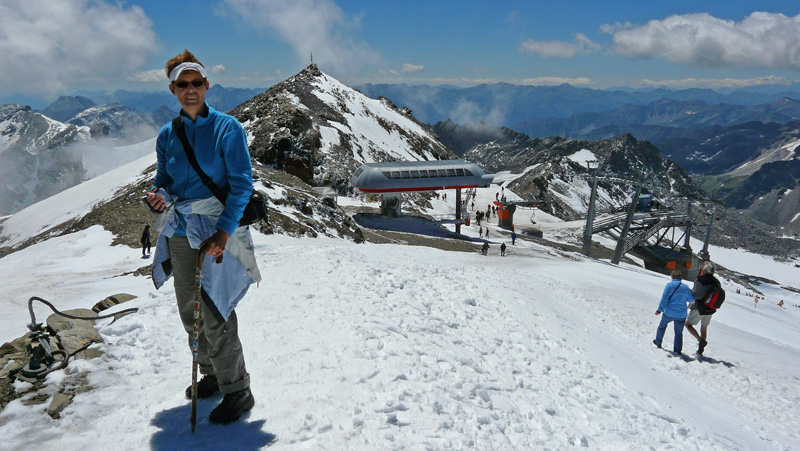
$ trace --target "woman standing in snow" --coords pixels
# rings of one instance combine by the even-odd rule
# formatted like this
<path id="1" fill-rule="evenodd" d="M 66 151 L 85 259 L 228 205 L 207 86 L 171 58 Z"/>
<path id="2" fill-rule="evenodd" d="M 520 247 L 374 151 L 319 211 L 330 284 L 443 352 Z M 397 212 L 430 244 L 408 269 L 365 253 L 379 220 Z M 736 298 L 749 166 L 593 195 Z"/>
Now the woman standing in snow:
<path id="1" fill-rule="evenodd" d="M 222 401 L 209 415 L 211 423 L 231 423 L 255 405 L 238 332 L 238 321 L 234 309 L 251 284 L 262 280 L 255 260 L 249 229 L 238 225 L 252 190 L 252 171 L 245 133 L 239 121 L 212 108 L 204 101 L 209 85 L 203 65 L 187 50 L 168 61 L 165 68 L 170 81 L 169 90 L 176 96 L 182 108 L 174 124 L 183 131 L 191 149 L 185 149 L 172 122 L 162 127 L 157 140 L 157 172 L 147 201 L 156 210 L 162 212 L 157 224 L 161 227 L 152 268 L 153 280 L 157 288 L 173 275 L 179 313 L 184 327 L 189 337 L 189 347 L 196 339 L 199 368 L 203 377 L 197 385 L 197 398 L 208 398 L 218 391 L 225 393 Z M 193 338 L 194 318 L 195 272 L 200 254 L 208 261 L 202 266 L 201 327 Z M 189 160 L 190 153 L 194 154 L 199 166 L 220 190 L 227 193 L 224 205 L 203 182 Z M 193 395 L 191 386 L 184 392 L 189 399 Z"/>
<path id="2" fill-rule="evenodd" d="M 142 256 L 145 257 L 150 254 L 151 246 L 150 225 L 145 225 L 141 237 L 140 242 L 142 246 Z"/>
<path id="3" fill-rule="evenodd" d="M 682 354 L 682 335 L 687 315 L 687 305 L 694 300 L 691 289 L 686 285 L 682 284 L 681 280 L 683 277 L 682 271 L 676 269 L 671 273 L 672 281 L 667 284 L 662 295 L 658 308 L 655 313 L 656 316 L 663 314 L 661 321 L 657 329 L 657 334 L 653 343 L 660 349 L 666 329 L 670 322 L 674 322 L 674 338 L 673 351 L 678 354 Z"/>

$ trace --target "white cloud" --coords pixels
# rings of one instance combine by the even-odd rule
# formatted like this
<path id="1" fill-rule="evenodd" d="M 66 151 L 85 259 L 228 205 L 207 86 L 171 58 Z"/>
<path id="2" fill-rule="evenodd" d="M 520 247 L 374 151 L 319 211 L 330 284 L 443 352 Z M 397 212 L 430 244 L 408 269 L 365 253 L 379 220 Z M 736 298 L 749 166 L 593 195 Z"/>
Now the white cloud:
<path id="1" fill-rule="evenodd" d="M 460 124 L 486 124 L 494 126 L 498 126 L 504 122 L 508 105 L 501 99 L 493 99 L 489 106 L 482 107 L 473 102 L 461 99 L 449 113 L 450 119 Z"/>
<path id="2" fill-rule="evenodd" d="M 547 58 L 555 57 L 560 58 L 571 58 L 577 56 L 577 46 L 571 43 L 563 41 L 536 41 L 529 39 L 520 43 L 519 48 L 521 52 L 533 53 L 540 57 Z"/>
<path id="3" fill-rule="evenodd" d="M 614 43 L 614 51 L 622 55 L 633 58 L 662 58 L 668 61 L 709 67 L 726 66 L 781 68 L 800 68 L 800 15 L 789 17 L 782 14 L 755 12 L 740 22 L 720 19 L 705 13 L 670 16 L 662 20 L 653 20 L 644 25 L 620 24 L 602 26 L 602 31 L 611 35 Z"/>
<path id="4" fill-rule="evenodd" d="M 576 78 L 554 77 L 539 77 L 537 78 L 531 78 L 522 80 L 521 84 L 525 85 L 542 86 L 555 86 L 563 84 L 578 85 L 592 85 L 593 81 L 589 78 L 583 77 Z"/>
<path id="5" fill-rule="evenodd" d="M 695 88 L 738 88 L 750 86 L 769 85 L 789 85 L 795 81 L 782 77 L 770 76 L 762 77 L 743 79 L 726 78 L 722 79 L 705 79 L 691 78 L 667 80 L 654 80 L 644 79 L 640 82 L 642 86 L 659 87 L 666 87 L 678 89 Z"/>
<path id="6" fill-rule="evenodd" d="M 2 0 L 0 6 L 0 93 L 27 93 L 47 95 L 57 93 L 71 84 L 93 80 L 100 82 L 113 78 L 125 78 L 144 64 L 148 55 L 158 49 L 152 23 L 139 6 L 126 7 L 119 3 L 109 4 L 101 0 L 64 0 L 54 1 Z"/>
<path id="7" fill-rule="evenodd" d="M 578 48 L 581 53 L 586 53 L 597 52 L 601 50 L 602 46 L 593 42 L 587 37 L 581 33 L 577 33 L 575 37 L 575 44 Z"/>
<path id="8" fill-rule="evenodd" d="M 408 63 L 406 63 L 402 65 L 402 72 L 405 73 L 412 73 L 419 72 L 424 70 L 424 66 L 420 65 L 415 65 Z"/>
<path id="9" fill-rule="evenodd" d="M 530 39 L 521 42 L 518 49 L 521 52 L 533 53 L 543 58 L 572 58 L 579 54 L 592 53 L 600 50 L 601 46 L 595 43 L 583 34 L 579 33 L 575 37 L 574 42 L 570 42 L 554 40 L 548 41 L 537 41 Z"/>
<path id="10" fill-rule="evenodd" d="M 164 69 L 153 69 L 147 71 L 135 73 L 129 76 L 127 80 L 132 82 L 147 83 L 164 82 L 168 82 L 168 78 L 165 73 Z"/>
<path id="11" fill-rule="evenodd" d="M 142 83 L 147 83 L 168 82 L 168 79 L 163 69 L 152 69 L 142 72 L 135 73 L 127 77 L 127 81 Z M 224 65 L 216 65 L 208 69 L 208 73 L 220 75 L 226 73 L 226 69 Z"/>
<path id="12" fill-rule="evenodd" d="M 365 43 L 353 38 L 347 33 L 358 25 L 359 18 L 349 18 L 332 0 L 295 0 L 290 2 L 282 0 L 224 0 L 228 7 L 246 23 L 258 29 L 269 29 L 291 45 L 299 61 L 309 61 L 309 56 L 313 53 L 315 61 L 322 70 L 339 74 L 355 74 L 365 67 L 377 65 L 381 57 Z"/>

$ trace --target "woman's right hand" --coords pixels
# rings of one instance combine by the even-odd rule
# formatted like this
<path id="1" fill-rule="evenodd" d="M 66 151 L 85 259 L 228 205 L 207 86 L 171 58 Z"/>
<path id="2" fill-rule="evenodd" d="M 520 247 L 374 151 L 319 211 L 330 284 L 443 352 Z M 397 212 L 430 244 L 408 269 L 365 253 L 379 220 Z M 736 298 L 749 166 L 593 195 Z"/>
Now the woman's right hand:
<path id="1" fill-rule="evenodd" d="M 158 212 L 162 212 L 166 207 L 166 205 L 163 196 L 154 192 L 147 192 L 147 202 L 154 210 Z"/>

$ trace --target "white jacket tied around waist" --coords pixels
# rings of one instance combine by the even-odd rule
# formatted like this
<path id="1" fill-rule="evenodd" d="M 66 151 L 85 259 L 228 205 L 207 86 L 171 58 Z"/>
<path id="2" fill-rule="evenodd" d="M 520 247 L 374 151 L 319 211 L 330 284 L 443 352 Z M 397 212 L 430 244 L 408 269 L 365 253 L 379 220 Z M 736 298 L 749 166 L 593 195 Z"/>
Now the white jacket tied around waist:
<path id="1" fill-rule="evenodd" d="M 253 243 L 248 227 L 237 227 L 228 240 L 221 264 L 216 264 L 216 258 L 206 255 L 203 263 L 202 284 L 204 290 L 226 321 L 251 284 L 261 282 L 261 276 L 256 263 Z M 186 233 L 190 246 L 199 250 L 200 244 L 216 232 L 215 225 L 224 208 L 223 204 L 214 197 L 198 200 L 176 201 L 161 188 L 157 193 L 164 196 L 165 202 L 168 206 L 158 218 L 154 226 L 159 234 L 151 270 L 156 289 L 160 288 L 171 276 L 171 265 L 166 264 L 171 258 L 167 239 L 172 237 L 178 225 L 178 212 L 182 215 L 186 222 Z"/>

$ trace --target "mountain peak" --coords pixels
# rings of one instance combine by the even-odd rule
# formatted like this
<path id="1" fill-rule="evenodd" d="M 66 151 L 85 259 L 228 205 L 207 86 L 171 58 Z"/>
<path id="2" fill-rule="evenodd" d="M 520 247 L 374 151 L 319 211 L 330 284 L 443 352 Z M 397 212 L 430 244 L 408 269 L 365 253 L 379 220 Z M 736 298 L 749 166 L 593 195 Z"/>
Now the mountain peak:
<path id="1" fill-rule="evenodd" d="M 322 72 L 315 63 L 311 63 L 311 64 L 301 71 L 301 73 L 306 73 L 312 76 L 320 76 L 323 74 Z"/>
<path id="2" fill-rule="evenodd" d="M 231 114 L 243 123 L 248 136 L 251 156 L 260 162 L 281 169 L 312 185 L 330 185 L 344 192 L 348 189 L 350 175 L 363 163 L 381 161 L 450 159 L 455 157 L 436 137 L 414 118 L 409 109 L 399 107 L 387 98 L 377 99 L 370 98 L 321 71 L 316 64 L 311 64 L 303 70 L 235 108 Z"/>
<path id="3" fill-rule="evenodd" d="M 58 121 L 65 122 L 74 116 L 83 111 L 96 105 L 93 101 L 85 97 L 79 96 L 63 96 L 63 95 L 40 112 L 44 115 Z"/>

